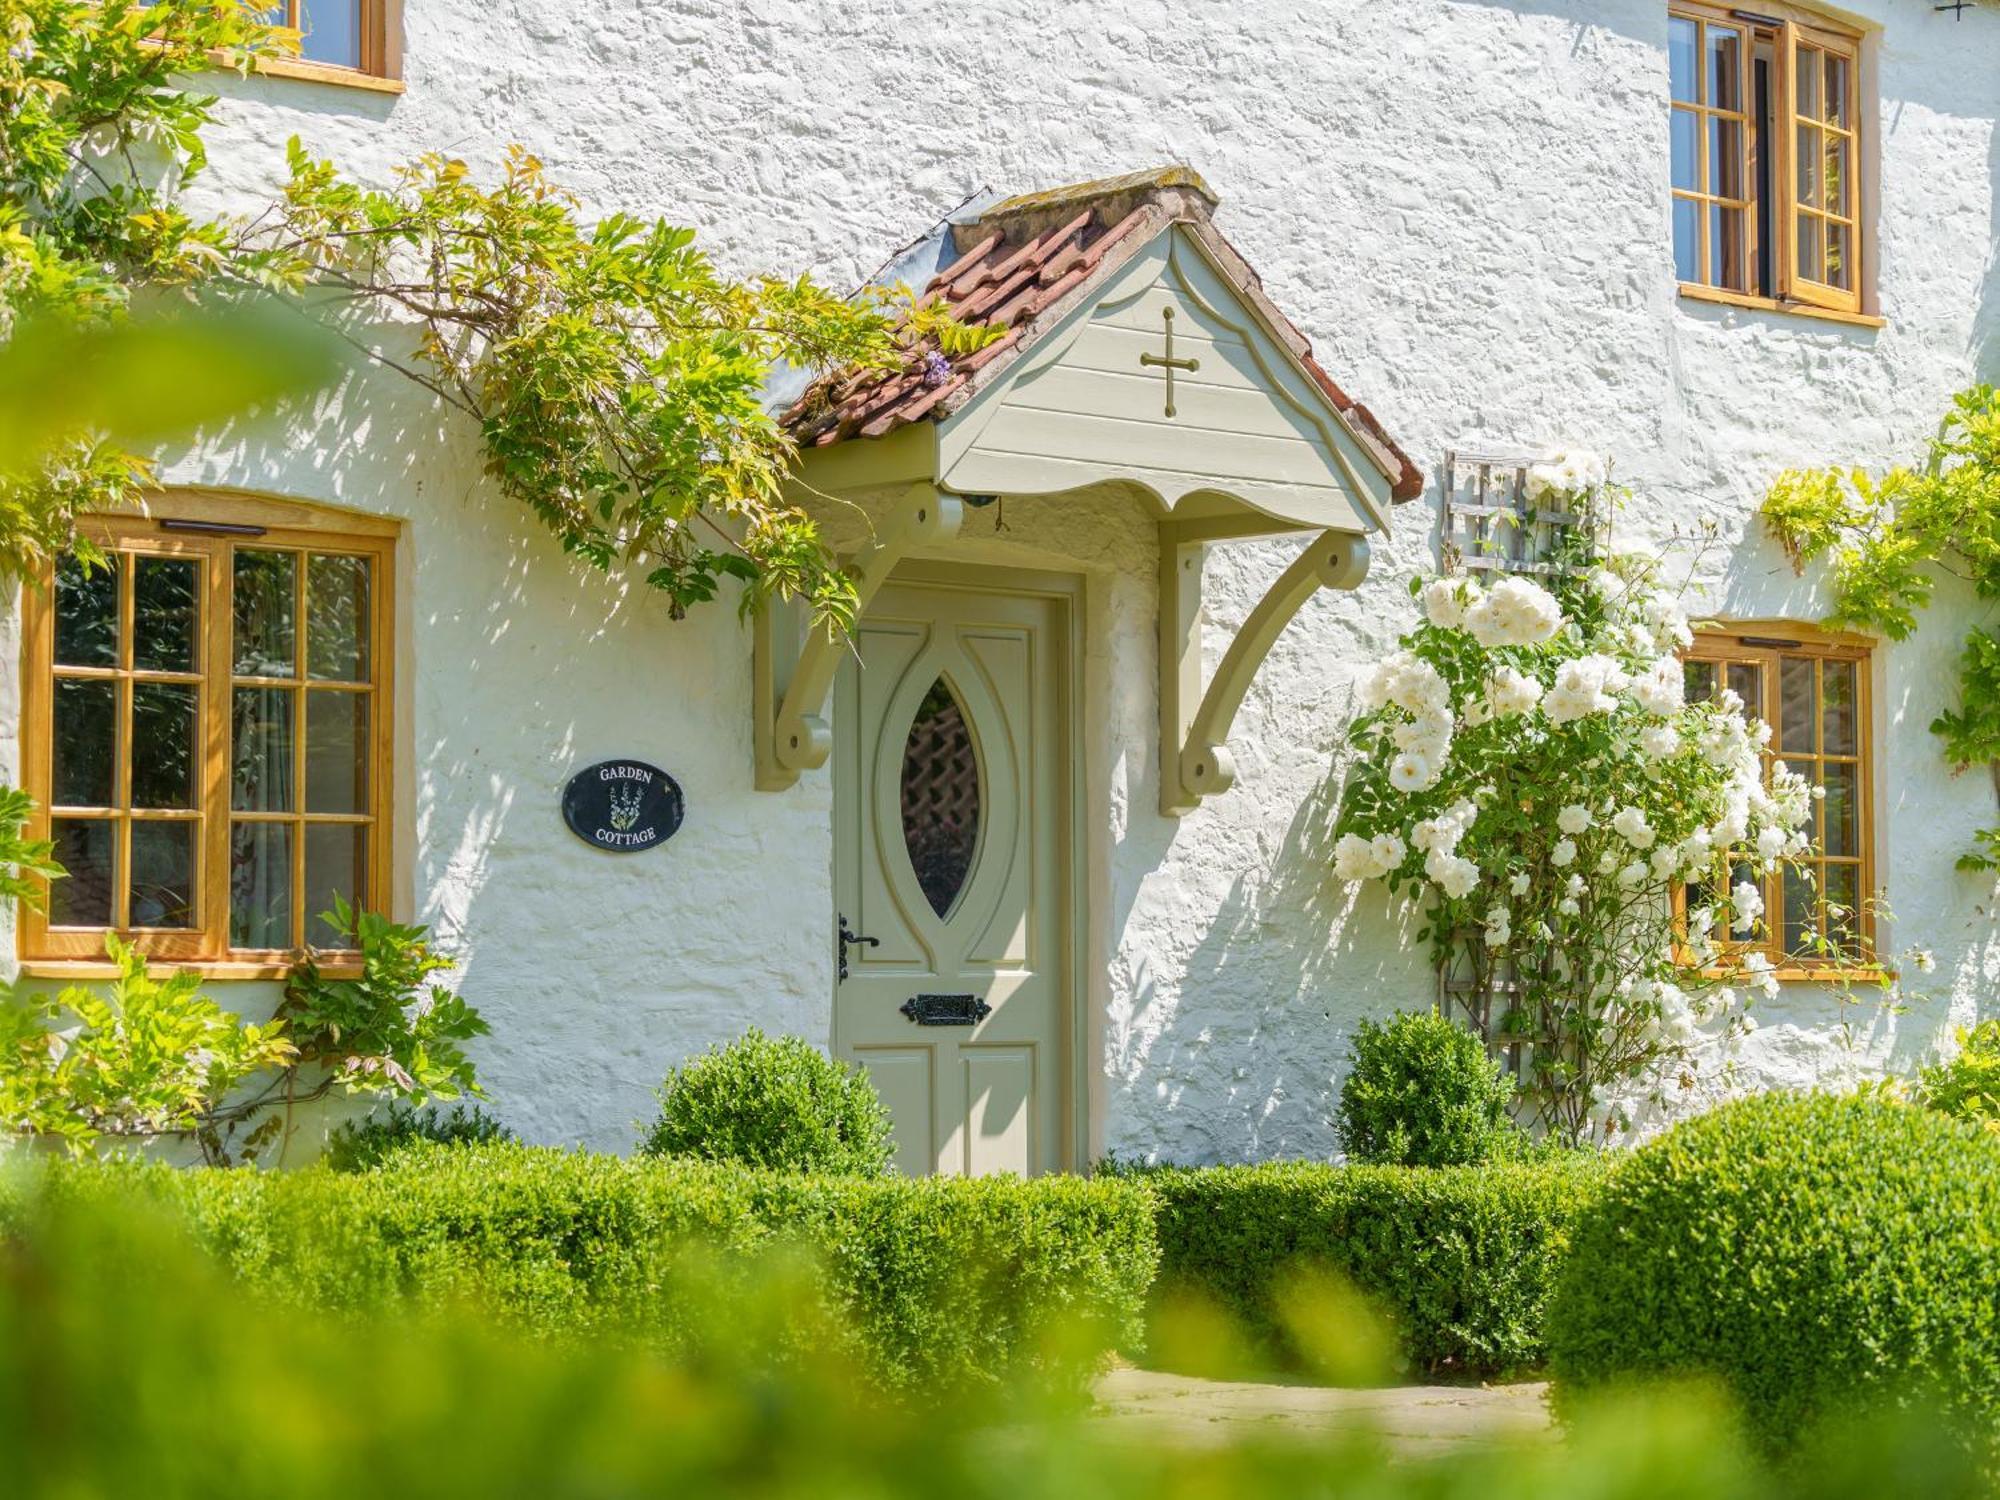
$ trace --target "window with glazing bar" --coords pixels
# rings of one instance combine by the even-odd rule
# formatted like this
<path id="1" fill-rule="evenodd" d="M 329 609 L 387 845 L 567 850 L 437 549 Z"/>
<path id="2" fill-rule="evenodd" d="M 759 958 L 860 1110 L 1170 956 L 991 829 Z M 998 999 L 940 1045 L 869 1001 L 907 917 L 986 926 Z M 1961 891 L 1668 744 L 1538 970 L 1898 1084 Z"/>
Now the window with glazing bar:
<path id="1" fill-rule="evenodd" d="M 89 960 L 102 956 L 102 933 L 113 928 L 162 960 L 281 962 L 304 945 L 335 941 L 319 918 L 336 894 L 367 907 L 384 903 L 390 537 L 319 529 L 288 530 L 244 523 L 123 518 L 90 524 L 106 564 L 66 560 L 26 603 L 25 780 L 66 877 L 51 883 L 45 911 L 24 911 L 20 937 L 24 960 Z"/>
<path id="2" fill-rule="evenodd" d="M 1865 140 L 1860 37 L 1810 13 L 1785 7 L 1736 8 L 1679 2 L 1670 8 L 1668 54 L 1671 103 L 1671 228 L 1677 276 L 1684 285 L 1859 313 L 1863 294 L 1862 154 Z"/>

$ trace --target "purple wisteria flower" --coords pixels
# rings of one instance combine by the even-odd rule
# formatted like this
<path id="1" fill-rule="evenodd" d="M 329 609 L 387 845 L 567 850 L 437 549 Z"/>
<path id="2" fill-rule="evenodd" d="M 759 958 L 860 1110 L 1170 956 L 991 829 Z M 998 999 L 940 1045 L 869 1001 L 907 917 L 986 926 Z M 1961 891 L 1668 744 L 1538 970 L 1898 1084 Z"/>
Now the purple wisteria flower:
<path id="1" fill-rule="evenodd" d="M 934 388 L 943 385 L 952 376 L 950 361 L 939 351 L 933 350 L 925 353 L 922 360 L 922 378 L 926 386 Z"/>

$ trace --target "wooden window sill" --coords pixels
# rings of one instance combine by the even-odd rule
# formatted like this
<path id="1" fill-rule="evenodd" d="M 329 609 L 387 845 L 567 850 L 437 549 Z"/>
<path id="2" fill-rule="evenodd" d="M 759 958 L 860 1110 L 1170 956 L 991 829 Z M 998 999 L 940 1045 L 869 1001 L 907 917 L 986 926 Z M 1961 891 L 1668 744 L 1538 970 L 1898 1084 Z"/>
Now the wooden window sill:
<path id="1" fill-rule="evenodd" d="M 287 57 L 258 57 L 249 75 L 285 78 L 392 95 L 402 95 L 407 87 L 402 79 L 385 77 L 346 67 Z M 235 71 L 226 58 L 218 57 L 217 62 Z"/>
<path id="2" fill-rule="evenodd" d="M 1845 312 L 1802 303 L 1748 295 L 1696 284 L 1678 283 L 1680 298 L 1748 310 L 1778 313 L 1867 328 L 1877 329 L 1887 326 L 1886 318 L 1870 314 Z"/>
<path id="3" fill-rule="evenodd" d="M 1830 983 L 1881 984 L 1892 981 L 1897 977 L 1896 971 L 1877 966 L 1839 967 L 1829 966 L 1819 967 L 1792 965 L 1773 969 L 1772 974 L 1780 983 Z M 1741 968 L 1703 970 L 1703 978 L 1735 985 L 1753 983 L 1756 976 Z"/>
<path id="4" fill-rule="evenodd" d="M 291 959 L 183 960 L 148 958 L 148 969 L 155 972 L 192 972 L 206 979 L 225 981 L 282 980 L 289 976 L 294 965 Z M 20 972 L 24 977 L 72 982 L 116 979 L 120 972 L 115 965 L 104 959 L 38 959 L 21 961 Z M 363 971 L 359 957 L 351 959 L 323 959 L 319 967 L 323 976 L 333 979 L 358 978 Z"/>

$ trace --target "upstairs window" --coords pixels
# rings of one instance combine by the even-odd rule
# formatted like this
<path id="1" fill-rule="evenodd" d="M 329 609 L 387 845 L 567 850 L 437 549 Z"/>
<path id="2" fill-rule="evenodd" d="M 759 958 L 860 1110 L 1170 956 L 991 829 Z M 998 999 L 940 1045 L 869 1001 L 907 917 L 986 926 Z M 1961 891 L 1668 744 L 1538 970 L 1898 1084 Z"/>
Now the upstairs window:
<path id="1" fill-rule="evenodd" d="M 390 537 L 275 502 L 173 500 L 165 518 L 119 517 L 85 524 L 110 566 L 90 569 L 68 560 L 42 588 L 23 594 L 27 680 L 23 768 L 39 826 L 68 875 L 51 883 L 46 909 L 22 912 L 21 957 L 29 962 L 101 961 L 104 931 L 114 928 L 151 956 L 178 963 L 230 963 L 277 972 L 302 945 L 337 941 L 319 919 L 336 894 L 369 909 L 386 905 Z"/>
<path id="2" fill-rule="evenodd" d="M 1780 6 L 1752 10 L 1676 2 L 1669 16 L 1672 230 L 1677 277 L 1685 287 L 1853 313 L 1862 309 L 1863 259 L 1860 165 L 1865 142 L 1859 36 L 1809 14 Z"/>
<path id="3" fill-rule="evenodd" d="M 267 23 L 290 28 L 301 34 L 297 60 L 283 59 L 264 65 L 264 71 L 283 73 L 297 70 L 301 63 L 311 70 L 347 70 L 364 76 L 385 77 L 390 76 L 390 9 L 395 0 L 285 0 L 263 12 Z"/>

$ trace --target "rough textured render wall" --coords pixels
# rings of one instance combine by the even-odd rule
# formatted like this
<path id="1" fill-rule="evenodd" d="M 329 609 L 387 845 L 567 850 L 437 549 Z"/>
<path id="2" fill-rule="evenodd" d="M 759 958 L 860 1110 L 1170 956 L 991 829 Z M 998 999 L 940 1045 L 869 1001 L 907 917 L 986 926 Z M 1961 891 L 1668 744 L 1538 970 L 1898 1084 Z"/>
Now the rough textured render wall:
<path id="1" fill-rule="evenodd" d="M 402 98 L 275 80 L 232 81 L 207 193 L 239 209 L 269 193 L 289 133 L 371 179 L 422 150 L 454 152 L 490 172 L 507 141 L 525 143 L 595 209 L 665 214 L 697 226 L 730 266 L 858 280 L 928 222 L 983 186 L 1021 191 L 1177 159 L 1199 167 L 1224 198 L 1218 221 L 1335 372 L 1431 471 L 1449 446 L 1581 444 L 1613 453 L 1642 498 L 1622 526 L 1644 544 L 1711 518 L 1731 546 L 1710 554 L 1700 580 L 1715 611 L 1813 618 L 1825 595 L 1792 575 L 1751 521 L 1763 485 L 1785 464 L 1910 454 L 1999 330 L 2000 15 L 1936 16 L 1926 0 L 1853 0 L 1848 9 L 1887 28 L 1880 52 L 1881 300 L 1891 322 L 1879 332 L 1676 302 L 1668 249 L 1664 0 L 1249 0 L 1197 8 L 1151 0 L 937 6 L 910 0 L 670 0 L 611 11 L 576 0 L 410 0 Z M 480 480 L 471 437 L 389 379 L 369 379 L 286 430 L 243 433 L 174 472 L 409 517 L 402 567 L 403 902 L 465 957 L 464 984 L 495 1024 L 480 1061 L 503 1113 L 533 1138 L 624 1147 L 664 1066 L 749 1022 L 826 1037 L 832 976 L 826 774 L 778 796 L 751 791 L 748 638 L 724 606 L 671 626 L 657 604 L 581 574 Z M 1352 900 L 1323 876 L 1334 759 L 1357 671 L 1384 653 L 1409 613 L 1405 580 L 1434 556 L 1434 500 L 1404 507 L 1363 591 L 1314 601 L 1279 643 L 1237 723 L 1238 787 L 1177 823 L 1156 814 L 1150 573 L 1121 526 L 1082 538 L 1012 507 L 1021 559 L 1096 550 L 1090 659 L 1107 691 L 1092 750 L 1104 1146 L 1194 1161 L 1330 1152 L 1326 1114 L 1355 1019 L 1431 996 L 1410 920 L 1371 889 Z M 1902 944 L 1938 951 L 1932 994 L 1901 1020 L 1855 1011 L 1856 1056 L 1908 1060 L 1996 979 L 1988 883 L 1950 870 L 1960 835 L 1993 807 L 1985 778 L 1948 779 L 1928 737 L 1958 633 L 1940 611 L 1916 642 L 1887 654 L 1879 686 L 1884 851 Z M 608 752 L 648 755 L 684 781 L 689 821 L 667 849 L 614 867 L 561 830 L 555 793 L 568 769 Z M 1846 1058 L 1830 998 L 1800 990 L 1773 1007 L 1742 1060 L 1739 1084 L 1803 1082 Z M 1218 549 L 1208 568 L 1212 656 L 1287 558 L 1277 545 Z"/>

